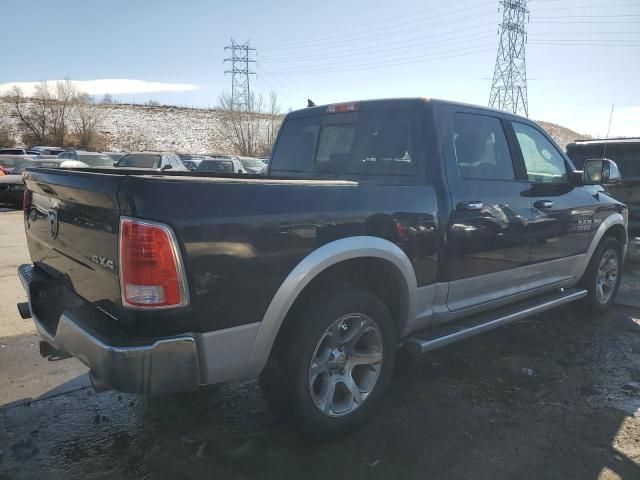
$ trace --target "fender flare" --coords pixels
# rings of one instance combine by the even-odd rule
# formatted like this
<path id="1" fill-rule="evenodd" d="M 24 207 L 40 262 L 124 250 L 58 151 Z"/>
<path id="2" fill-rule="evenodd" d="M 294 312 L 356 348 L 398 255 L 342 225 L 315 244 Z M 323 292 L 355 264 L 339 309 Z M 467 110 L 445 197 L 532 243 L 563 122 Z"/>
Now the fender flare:
<path id="1" fill-rule="evenodd" d="M 334 241 L 324 245 L 310 253 L 291 271 L 279 288 L 268 307 L 257 332 L 245 369 L 243 377 L 250 378 L 259 375 L 266 364 L 277 335 L 284 320 L 294 302 L 307 285 L 319 274 L 333 265 L 346 260 L 371 257 L 382 259 L 390 262 L 399 270 L 406 283 L 408 303 L 408 319 L 400 319 L 406 321 L 415 317 L 417 283 L 414 269 L 408 257 L 398 246 L 387 240 L 381 238 L 369 236 L 355 236 Z"/>
<path id="2" fill-rule="evenodd" d="M 581 279 L 584 274 L 595 251 L 598 245 L 608 230 L 609 231 L 614 225 L 620 225 L 624 227 L 625 235 L 627 235 L 627 225 L 625 219 L 621 213 L 614 213 L 605 218 L 600 224 L 593 237 L 580 267 L 577 272 L 576 278 Z M 625 238 L 623 245 L 623 260 L 626 253 L 628 242 L 628 238 Z"/>

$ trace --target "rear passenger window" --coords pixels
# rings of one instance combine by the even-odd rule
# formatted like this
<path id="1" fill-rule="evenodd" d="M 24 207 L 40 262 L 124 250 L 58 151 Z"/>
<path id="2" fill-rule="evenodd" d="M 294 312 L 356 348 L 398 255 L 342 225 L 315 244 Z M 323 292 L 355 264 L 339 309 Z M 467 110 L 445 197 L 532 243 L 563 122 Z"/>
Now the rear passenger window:
<path id="1" fill-rule="evenodd" d="M 529 181 L 533 182 L 550 183 L 563 183 L 567 181 L 567 172 L 564 159 L 557 149 L 553 145 L 544 135 L 534 128 L 528 125 L 517 122 L 512 122 L 515 134 L 521 150 Z"/>
<path id="2" fill-rule="evenodd" d="M 453 141 L 458 171 L 461 178 L 470 179 L 515 180 L 514 169 L 505 135 L 500 120 L 494 117 L 479 114 L 457 113 L 453 117 Z"/>

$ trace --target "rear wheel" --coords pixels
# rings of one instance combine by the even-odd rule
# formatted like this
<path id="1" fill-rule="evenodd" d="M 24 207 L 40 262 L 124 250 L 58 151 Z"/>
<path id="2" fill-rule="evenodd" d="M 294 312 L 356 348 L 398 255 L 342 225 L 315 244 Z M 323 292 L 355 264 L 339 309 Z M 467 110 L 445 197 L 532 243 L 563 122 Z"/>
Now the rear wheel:
<path id="1" fill-rule="evenodd" d="M 306 433 L 316 437 L 323 438 L 344 433 L 356 427 L 373 411 L 389 385 L 395 360 L 396 340 L 393 321 L 385 305 L 378 297 L 363 289 L 352 287 L 345 290 L 332 292 L 316 300 L 309 301 L 290 322 L 284 338 L 279 341 L 276 350 L 261 377 L 261 384 L 268 403 L 280 413 L 286 413 L 292 421 Z"/>
<path id="2" fill-rule="evenodd" d="M 603 312 L 610 308 L 614 301 L 620 284 L 622 271 L 622 248 L 618 240 L 612 237 L 606 237 L 597 248 L 581 281 L 583 287 L 588 290 L 588 294 L 585 300 L 585 305 L 599 312 Z"/>

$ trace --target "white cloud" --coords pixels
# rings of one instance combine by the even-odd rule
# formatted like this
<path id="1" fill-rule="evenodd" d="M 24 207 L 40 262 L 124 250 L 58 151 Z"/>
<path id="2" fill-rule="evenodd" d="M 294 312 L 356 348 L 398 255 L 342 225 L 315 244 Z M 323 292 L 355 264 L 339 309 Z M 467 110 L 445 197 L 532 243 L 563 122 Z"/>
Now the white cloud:
<path id="1" fill-rule="evenodd" d="M 78 89 L 91 95 L 99 95 L 108 93 L 113 95 L 161 92 L 180 92 L 197 90 L 199 88 L 196 84 L 155 82 L 141 80 L 127 79 L 95 79 L 97 80 L 71 81 Z M 0 94 L 7 92 L 15 86 L 20 87 L 27 96 L 32 94 L 35 87 L 41 82 L 12 82 L 0 84 Z M 58 80 L 51 80 L 46 82 L 53 87 Z"/>

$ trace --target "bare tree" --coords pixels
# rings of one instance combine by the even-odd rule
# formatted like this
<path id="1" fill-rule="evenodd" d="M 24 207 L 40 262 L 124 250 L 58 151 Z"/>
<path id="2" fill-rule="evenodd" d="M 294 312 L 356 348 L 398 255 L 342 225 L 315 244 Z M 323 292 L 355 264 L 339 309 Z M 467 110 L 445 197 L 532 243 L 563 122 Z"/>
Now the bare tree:
<path id="1" fill-rule="evenodd" d="M 275 91 L 271 91 L 269 95 L 269 103 L 268 116 L 265 141 L 261 145 L 261 150 L 260 154 L 267 157 L 270 153 L 280 127 L 283 118 L 280 111 L 277 94 Z"/>
<path id="2" fill-rule="evenodd" d="M 236 153 L 240 155 L 253 157 L 261 155 L 270 150 L 280 121 L 272 121 L 273 116 L 279 116 L 279 107 L 276 92 L 271 92 L 269 100 L 269 106 L 266 110 L 262 95 L 251 94 L 247 110 L 240 111 L 233 108 L 231 95 L 227 92 L 223 92 L 219 98 L 219 124 L 216 133 L 232 145 Z"/>
<path id="3" fill-rule="evenodd" d="M 30 104 L 19 87 L 15 86 L 11 91 L 4 96 L 3 100 L 8 106 L 10 110 L 10 114 L 17 121 L 19 130 L 23 137 L 24 142 L 32 144 L 43 144 L 47 143 L 48 117 L 48 110 L 45 99 L 41 97 L 33 100 Z"/>
<path id="4" fill-rule="evenodd" d="M 52 144 L 58 146 L 64 146 L 66 139 L 69 110 L 80 93 L 70 80 L 57 82 L 52 89 L 47 82 L 43 82 L 36 86 L 33 96 L 27 99 L 20 88 L 15 87 L 2 99 L 9 106 L 10 114 L 16 121 L 24 142 L 30 144 Z"/>
<path id="5" fill-rule="evenodd" d="M 0 117 L 0 146 L 5 147 L 10 147 L 14 146 L 15 142 L 14 136 L 11 128 L 10 127 L 8 122 L 2 117 Z"/>
<path id="6" fill-rule="evenodd" d="M 90 96 L 85 93 L 78 93 L 72 107 L 70 118 L 71 129 L 75 142 L 76 146 L 82 149 L 93 150 L 98 150 L 103 146 L 104 140 L 99 133 L 103 115 L 103 110 L 94 104 Z"/>
<path id="7" fill-rule="evenodd" d="M 149 150 L 156 150 L 155 145 L 147 139 L 147 137 L 139 130 L 133 128 L 129 128 L 124 131 L 116 135 L 112 140 L 112 142 L 117 149 L 129 152 Z"/>
<path id="8" fill-rule="evenodd" d="M 68 129 L 67 124 L 71 108 L 75 105 L 80 94 L 78 90 L 69 79 L 62 81 L 56 82 L 54 94 L 47 92 L 51 101 L 49 103 L 51 112 L 52 124 L 50 136 L 54 143 L 59 146 L 64 146 Z M 44 83 L 41 85 L 47 86 L 48 84 Z"/>

